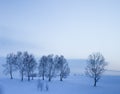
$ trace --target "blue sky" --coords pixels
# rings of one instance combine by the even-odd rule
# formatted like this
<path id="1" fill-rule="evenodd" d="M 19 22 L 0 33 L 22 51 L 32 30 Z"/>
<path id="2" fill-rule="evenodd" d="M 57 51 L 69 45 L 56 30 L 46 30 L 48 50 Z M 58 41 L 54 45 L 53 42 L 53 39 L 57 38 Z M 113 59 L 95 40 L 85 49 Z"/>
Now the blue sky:
<path id="1" fill-rule="evenodd" d="M 120 42 L 119 44 L 120 36 L 120 1 L 118 0 L 18 0 L 0 0 L 0 56 L 5 56 L 7 53 L 11 52 L 15 52 L 19 50 L 24 51 L 26 50 L 36 55 L 36 56 L 40 56 L 44 54 L 51 54 L 49 53 L 58 54 L 63 54 L 65 57 L 70 58 L 87 58 L 90 53 L 95 52 L 101 52 L 105 57 L 108 62 L 110 62 L 112 68 L 117 69 L 119 69 L 120 63 L 120 58 L 119 60 L 120 54 Z"/>

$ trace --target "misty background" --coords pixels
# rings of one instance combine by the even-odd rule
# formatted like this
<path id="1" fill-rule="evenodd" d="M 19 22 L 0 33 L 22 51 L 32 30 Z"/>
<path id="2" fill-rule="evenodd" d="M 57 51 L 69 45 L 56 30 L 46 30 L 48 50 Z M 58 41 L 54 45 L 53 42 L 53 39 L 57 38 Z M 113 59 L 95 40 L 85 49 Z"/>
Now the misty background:
<path id="1" fill-rule="evenodd" d="M 88 55 L 92 53 L 93 52 L 101 52 L 106 59 L 109 63 L 109 69 L 119 70 L 120 66 L 120 49 L 119 51 L 120 45 L 119 41 L 120 39 L 120 11 L 119 13 L 120 7 L 120 1 L 118 0 L 99 0 L 101 1 L 95 0 L 73 0 L 59 0 L 22 0 L 18 1 L 14 0 L 1 0 L 0 3 L 0 57 L 5 57 L 8 53 L 12 52 L 21 51 L 28 51 L 33 54 L 37 57 L 43 55 L 52 54 L 50 53 L 57 54 L 63 54 L 66 58 L 71 59 L 87 59 Z"/>

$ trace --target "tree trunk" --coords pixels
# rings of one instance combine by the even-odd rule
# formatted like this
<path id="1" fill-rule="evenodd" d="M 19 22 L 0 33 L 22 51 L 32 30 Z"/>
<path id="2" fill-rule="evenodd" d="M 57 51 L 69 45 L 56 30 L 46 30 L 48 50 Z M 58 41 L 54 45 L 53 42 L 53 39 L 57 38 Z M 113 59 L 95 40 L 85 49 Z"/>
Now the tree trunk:
<path id="1" fill-rule="evenodd" d="M 60 81 L 63 81 L 62 77 L 60 77 Z"/>
<path id="2" fill-rule="evenodd" d="M 50 76 L 48 81 L 50 82 L 51 81 L 51 77 Z"/>
<path id="3" fill-rule="evenodd" d="M 23 73 L 21 73 L 21 81 L 23 81 Z"/>
<path id="4" fill-rule="evenodd" d="M 30 81 L 30 77 L 28 77 L 28 81 Z"/>
<path id="5" fill-rule="evenodd" d="M 30 76 L 28 74 L 28 81 L 30 81 Z"/>
<path id="6" fill-rule="evenodd" d="M 62 76 L 62 74 L 60 74 L 60 81 L 63 81 Z"/>
<path id="7" fill-rule="evenodd" d="M 10 74 L 10 78 L 13 79 L 13 76 L 11 71 Z"/>
<path id="8" fill-rule="evenodd" d="M 97 82 L 95 77 L 94 82 L 94 87 L 96 87 L 96 84 Z"/>
<path id="9" fill-rule="evenodd" d="M 44 80 L 44 75 L 43 73 L 42 79 Z"/>
<path id="10" fill-rule="evenodd" d="M 23 75 L 21 78 L 21 81 L 23 81 Z"/>

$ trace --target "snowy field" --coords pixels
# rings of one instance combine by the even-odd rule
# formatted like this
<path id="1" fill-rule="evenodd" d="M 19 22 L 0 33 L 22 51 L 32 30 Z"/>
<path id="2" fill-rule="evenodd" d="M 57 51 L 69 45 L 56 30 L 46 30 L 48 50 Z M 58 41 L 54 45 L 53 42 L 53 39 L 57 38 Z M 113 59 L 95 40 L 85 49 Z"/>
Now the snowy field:
<path id="1" fill-rule="evenodd" d="M 35 79 L 35 80 L 28 82 L 27 79 L 22 82 L 20 81 L 19 76 L 12 80 L 9 79 L 9 76 L 7 76 L 3 75 L 2 70 L 3 72 L 3 68 L 1 65 L 0 78 L 0 86 L 2 89 L 2 94 L 120 94 L 120 73 L 119 71 L 115 71 L 109 70 L 111 71 L 106 71 L 102 78 L 100 80 L 97 84 L 97 87 L 93 87 L 93 80 L 89 78 L 84 75 L 84 71 L 85 65 L 86 65 L 85 60 L 67 60 L 69 61 L 69 65 L 71 69 L 71 74 L 68 78 L 63 80 L 63 82 L 61 82 L 60 83 L 59 78 L 53 78 L 51 82 L 48 82 L 48 90 L 47 92 L 44 85 L 44 87 L 43 91 L 38 90 L 37 86 L 38 80 L 38 78 Z M 2 66 L 4 60 L 2 60 L 3 62 L 0 62 Z M 43 83 L 45 86 L 46 81 Z"/>
<path id="2" fill-rule="evenodd" d="M 49 89 L 47 92 L 45 89 L 42 91 L 41 91 L 37 89 L 37 80 L 32 80 L 34 81 L 28 82 L 27 80 L 23 82 L 22 83 L 19 79 L 15 79 L 11 80 L 7 78 L 5 79 L 0 79 L 0 84 L 3 90 L 3 94 L 120 94 L 120 76 L 104 76 L 100 81 L 99 83 L 98 81 L 98 85 L 97 87 L 93 87 L 92 84 L 92 80 L 84 76 L 77 75 L 75 76 L 71 76 L 63 81 L 64 82 L 61 82 L 56 79 L 55 78 L 52 82 L 48 83 Z"/>

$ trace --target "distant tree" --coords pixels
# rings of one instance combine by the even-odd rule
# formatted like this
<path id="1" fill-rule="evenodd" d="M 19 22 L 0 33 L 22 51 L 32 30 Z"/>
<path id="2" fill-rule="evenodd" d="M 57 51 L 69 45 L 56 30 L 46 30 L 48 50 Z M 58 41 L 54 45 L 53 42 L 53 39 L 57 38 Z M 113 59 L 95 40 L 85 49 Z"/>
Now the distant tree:
<path id="1" fill-rule="evenodd" d="M 54 60 L 54 64 L 55 72 L 55 76 L 58 76 L 60 74 L 59 63 L 59 56 L 57 55 L 55 55 Z"/>
<path id="2" fill-rule="evenodd" d="M 28 81 L 30 81 L 31 74 L 32 74 L 35 69 L 37 64 L 33 55 L 29 55 L 28 52 L 24 52 L 24 56 L 25 68 L 25 72 L 28 78 Z"/>
<path id="3" fill-rule="evenodd" d="M 17 58 L 16 62 L 17 68 L 20 73 L 21 77 L 21 81 L 23 81 L 24 76 L 25 72 L 25 59 L 23 53 L 19 51 L 18 53 L 17 51 Z"/>
<path id="4" fill-rule="evenodd" d="M 28 81 L 30 81 L 30 77 L 32 77 L 32 80 L 34 76 L 35 78 L 36 74 L 34 72 L 37 66 L 36 60 L 35 59 L 33 55 L 29 55 L 28 52 L 19 52 L 21 51 L 17 52 L 17 56 L 16 54 L 17 59 L 16 62 L 17 68 L 20 73 L 21 77 L 21 81 L 23 81 L 24 74 L 25 75 L 27 75 L 28 79 Z"/>
<path id="5" fill-rule="evenodd" d="M 52 53 L 51 55 L 48 55 L 47 58 L 47 75 L 46 76 L 48 77 L 48 81 L 52 81 L 51 80 L 55 75 L 55 65 Z"/>
<path id="6" fill-rule="evenodd" d="M 40 60 L 39 61 L 38 72 L 39 70 L 39 76 L 42 77 L 43 81 L 45 77 L 47 72 L 47 57 L 46 56 L 42 56 Z"/>
<path id="7" fill-rule="evenodd" d="M 62 79 L 65 78 L 69 75 L 70 71 L 70 69 L 68 65 L 67 60 L 63 57 L 65 56 L 60 56 L 60 57 L 57 55 L 55 56 L 51 54 L 47 56 L 42 56 L 41 60 L 40 58 L 40 63 L 38 68 L 39 70 L 39 75 L 42 76 L 43 81 L 45 76 L 46 77 L 48 78 L 48 81 L 52 81 L 50 80 L 58 74 L 60 77 L 60 81 L 64 80 Z"/>
<path id="8" fill-rule="evenodd" d="M 13 79 L 13 70 L 14 72 L 17 68 L 16 67 L 16 55 L 12 53 L 11 53 L 7 55 L 6 60 L 6 64 L 3 65 L 3 67 L 5 67 L 4 73 L 7 74 L 9 74 L 11 79 Z"/>
<path id="9" fill-rule="evenodd" d="M 30 63 L 31 61 L 30 66 L 30 74 L 32 78 L 33 81 L 33 78 L 37 76 L 37 73 L 36 75 L 35 71 L 37 67 L 37 63 L 33 55 L 30 55 Z"/>
<path id="10" fill-rule="evenodd" d="M 58 59 L 57 64 L 57 68 L 59 71 L 60 81 L 64 80 L 62 79 L 65 78 L 69 75 L 70 71 L 70 69 L 68 65 L 67 60 L 63 57 L 65 56 L 60 56 Z"/>
<path id="11" fill-rule="evenodd" d="M 94 53 L 90 55 L 89 54 L 88 61 L 86 69 L 86 75 L 92 78 L 93 78 L 94 82 L 94 86 L 96 86 L 96 84 L 101 77 L 102 73 L 105 71 L 105 67 L 107 64 L 105 61 L 105 59 L 102 54 L 98 53 Z"/>

